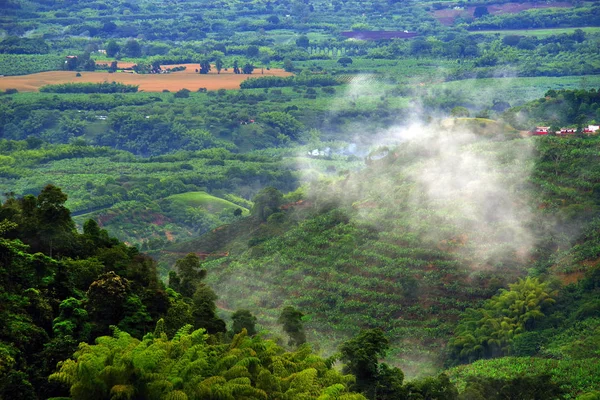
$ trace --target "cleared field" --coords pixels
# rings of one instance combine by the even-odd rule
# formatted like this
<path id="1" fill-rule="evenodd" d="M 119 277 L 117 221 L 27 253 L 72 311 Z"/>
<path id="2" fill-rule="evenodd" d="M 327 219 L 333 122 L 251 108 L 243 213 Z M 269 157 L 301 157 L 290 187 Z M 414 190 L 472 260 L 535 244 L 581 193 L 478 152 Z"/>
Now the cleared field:
<path id="1" fill-rule="evenodd" d="M 199 63 L 185 63 L 181 64 L 177 64 L 161 65 L 162 70 L 171 69 L 177 67 L 185 66 L 187 68 L 183 71 L 178 71 L 173 73 L 182 74 L 198 74 L 197 70 L 200 68 Z M 132 61 L 117 61 L 117 68 L 122 69 L 128 68 L 132 68 L 138 63 Z M 96 60 L 96 65 L 106 65 L 110 66 L 113 60 Z M 214 65 L 211 65 L 212 70 L 210 71 L 208 75 L 217 74 L 216 70 Z M 223 69 L 220 74 L 234 73 L 231 71 Z M 259 70 L 259 68 L 256 68 L 255 72 Z"/>
<path id="2" fill-rule="evenodd" d="M 9 88 L 14 88 L 20 91 L 37 91 L 42 86 L 52 84 L 77 83 L 90 82 L 90 83 L 115 82 L 139 86 L 139 90 L 150 92 L 159 92 L 164 90 L 175 91 L 185 88 L 194 91 L 204 87 L 208 90 L 229 89 L 238 89 L 241 82 L 249 78 L 264 76 L 291 76 L 292 74 L 280 69 L 262 70 L 257 68 L 252 75 L 235 74 L 231 71 L 221 71 L 221 75 L 212 71 L 208 74 L 202 75 L 194 72 L 198 64 L 181 64 L 186 66 L 187 70 L 166 74 L 138 74 L 123 72 L 110 73 L 106 72 L 81 72 L 81 77 L 76 77 L 76 71 L 52 71 L 20 76 L 10 76 L 0 77 L 0 89 L 5 90 Z"/>

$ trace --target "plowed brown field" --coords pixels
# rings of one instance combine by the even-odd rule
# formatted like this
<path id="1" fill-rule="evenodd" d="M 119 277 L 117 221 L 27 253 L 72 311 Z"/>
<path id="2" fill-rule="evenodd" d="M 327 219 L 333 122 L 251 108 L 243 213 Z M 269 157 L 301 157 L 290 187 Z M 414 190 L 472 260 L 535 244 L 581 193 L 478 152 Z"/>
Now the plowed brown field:
<path id="1" fill-rule="evenodd" d="M 106 82 L 116 82 L 127 84 L 138 85 L 140 91 L 153 92 L 159 92 L 164 90 L 175 91 L 185 88 L 195 91 L 202 87 L 209 90 L 228 89 L 238 89 L 241 82 L 249 78 L 265 76 L 291 76 L 292 74 L 280 69 L 262 70 L 257 67 L 251 75 L 235 74 L 231 71 L 221 71 L 221 75 L 213 71 L 203 76 L 194 71 L 199 68 L 199 64 L 181 64 L 186 66 L 187 70 L 166 74 L 137 74 L 125 72 L 110 73 L 106 72 L 81 72 L 81 77 L 76 77 L 76 72 L 70 71 L 52 71 L 20 76 L 10 76 L 0 77 L 0 89 L 5 90 L 9 88 L 14 88 L 20 91 L 36 91 L 44 85 L 83 82 L 99 83 Z M 170 69 L 176 65 L 168 65 Z M 126 67 L 124 64 L 119 67 Z"/>

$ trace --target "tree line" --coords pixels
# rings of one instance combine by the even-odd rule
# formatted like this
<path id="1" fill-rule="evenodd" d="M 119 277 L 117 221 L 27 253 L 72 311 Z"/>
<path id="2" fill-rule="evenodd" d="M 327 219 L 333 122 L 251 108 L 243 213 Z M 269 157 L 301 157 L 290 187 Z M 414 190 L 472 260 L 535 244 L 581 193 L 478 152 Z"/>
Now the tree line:
<path id="1" fill-rule="evenodd" d="M 138 85 L 132 85 L 114 82 L 108 83 L 107 81 L 102 83 L 71 83 L 47 85 L 43 86 L 39 89 L 40 92 L 53 93 L 134 93 L 138 91 Z"/>

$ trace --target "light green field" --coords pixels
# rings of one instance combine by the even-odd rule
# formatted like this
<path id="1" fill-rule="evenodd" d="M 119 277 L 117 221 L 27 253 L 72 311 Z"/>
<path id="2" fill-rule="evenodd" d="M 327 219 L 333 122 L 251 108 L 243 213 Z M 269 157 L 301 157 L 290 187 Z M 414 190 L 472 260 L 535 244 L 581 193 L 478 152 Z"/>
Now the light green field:
<path id="1" fill-rule="evenodd" d="M 532 36 L 536 36 L 540 37 L 547 36 L 563 34 L 572 34 L 576 29 L 580 29 L 587 33 L 596 33 L 600 32 L 600 27 L 585 27 L 577 28 L 574 27 L 570 28 L 542 29 L 513 30 L 497 30 L 475 31 L 469 32 L 472 34 L 479 34 L 494 35 L 496 34 L 504 36 L 509 35 Z"/>
<path id="2" fill-rule="evenodd" d="M 294 43 L 295 41 L 300 35 L 292 30 L 285 29 L 269 30 L 267 36 L 272 39 L 278 44 L 290 43 Z M 306 33 L 306 35 L 312 43 L 313 42 L 324 40 L 332 38 L 332 35 L 322 32 L 316 31 Z"/>
<path id="3" fill-rule="evenodd" d="M 458 81 L 435 83 L 430 86 L 441 89 L 447 89 L 459 91 L 468 92 L 471 101 L 476 104 L 484 104 L 489 102 L 494 99 L 501 99 L 507 101 L 513 106 L 543 97 L 546 92 L 551 89 L 588 89 L 600 87 L 600 76 L 594 75 L 581 76 L 545 77 L 492 78 L 460 80 Z"/>
<path id="4" fill-rule="evenodd" d="M 226 209 L 234 209 L 238 208 L 242 209 L 244 215 L 250 214 L 248 208 L 241 207 L 231 202 L 211 195 L 203 191 L 198 192 L 190 192 L 169 196 L 167 199 L 171 200 L 174 206 L 203 208 L 212 213 L 218 213 Z"/>
<path id="5" fill-rule="evenodd" d="M 451 119 L 448 119 L 442 122 L 442 125 L 450 127 L 460 128 L 458 127 L 468 128 L 475 132 L 478 132 L 482 135 L 492 135 L 508 133 L 516 133 L 517 131 L 509 125 L 502 122 L 484 118 L 455 118 Z"/>

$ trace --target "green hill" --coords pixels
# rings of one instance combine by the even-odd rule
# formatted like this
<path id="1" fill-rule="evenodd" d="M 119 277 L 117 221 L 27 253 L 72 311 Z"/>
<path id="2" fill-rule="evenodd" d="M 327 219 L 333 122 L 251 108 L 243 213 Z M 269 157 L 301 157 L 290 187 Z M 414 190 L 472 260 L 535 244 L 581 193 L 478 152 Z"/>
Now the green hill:
<path id="1" fill-rule="evenodd" d="M 227 209 L 235 210 L 235 209 L 239 208 L 243 211 L 242 215 L 246 215 L 250 212 L 247 208 L 241 207 L 227 200 L 216 197 L 202 191 L 197 192 L 190 192 L 173 195 L 166 198 L 167 200 L 171 201 L 174 207 L 187 207 L 202 208 L 212 213 L 219 213 Z"/>

